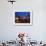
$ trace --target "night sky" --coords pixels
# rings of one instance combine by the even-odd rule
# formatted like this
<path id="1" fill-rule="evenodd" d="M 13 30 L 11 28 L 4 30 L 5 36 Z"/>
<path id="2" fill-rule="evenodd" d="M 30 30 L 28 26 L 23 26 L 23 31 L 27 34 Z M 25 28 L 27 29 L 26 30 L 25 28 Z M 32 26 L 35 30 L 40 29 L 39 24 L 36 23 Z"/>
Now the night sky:
<path id="1" fill-rule="evenodd" d="M 18 16 L 25 16 L 29 15 L 30 17 L 30 12 L 15 12 L 15 15 Z"/>

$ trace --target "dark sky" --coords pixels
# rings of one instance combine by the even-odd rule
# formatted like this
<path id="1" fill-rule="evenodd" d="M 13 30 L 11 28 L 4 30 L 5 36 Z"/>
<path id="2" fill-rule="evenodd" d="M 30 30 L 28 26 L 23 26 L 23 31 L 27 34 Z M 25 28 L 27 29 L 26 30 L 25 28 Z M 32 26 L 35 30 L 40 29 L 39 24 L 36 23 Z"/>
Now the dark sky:
<path id="1" fill-rule="evenodd" d="M 18 16 L 25 16 L 29 15 L 30 17 L 30 12 L 15 12 L 15 15 Z"/>

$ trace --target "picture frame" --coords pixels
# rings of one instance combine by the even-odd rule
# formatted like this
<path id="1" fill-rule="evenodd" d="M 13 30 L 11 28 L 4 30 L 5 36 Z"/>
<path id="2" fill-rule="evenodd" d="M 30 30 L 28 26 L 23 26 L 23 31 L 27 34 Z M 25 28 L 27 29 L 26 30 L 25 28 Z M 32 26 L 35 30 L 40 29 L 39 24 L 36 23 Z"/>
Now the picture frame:
<path id="1" fill-rule="evenodd" d="M 15 14 L 15 25 L 19 26 L 23 25 L 24 27 L 24 25 L 26 26 L 30 25 L 28 26 L 32 25 L 33 21 L 33 16 L 32 11 L 16 11 Z"/>

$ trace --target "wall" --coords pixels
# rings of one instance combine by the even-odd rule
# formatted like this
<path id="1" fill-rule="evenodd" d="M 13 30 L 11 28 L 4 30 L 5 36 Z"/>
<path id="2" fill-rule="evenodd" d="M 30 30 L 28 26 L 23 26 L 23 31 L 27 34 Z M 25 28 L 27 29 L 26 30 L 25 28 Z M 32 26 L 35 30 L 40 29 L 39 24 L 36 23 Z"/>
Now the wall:
<path id="1" fill-rule="evenodd" d="M 17 0 L 13 5 L 9 2 L 6 0 L 0 0 L 0 38 L 1 42 L 3 40 L 12 40 L 10 39 L 14 40 L 15 40 L 15 39 L 17 36 L 18 32 L 25 32 L 31 35 L 30 37 L 35 40 L 40 41 L 41 40 L 45 41 L 46 39 L 46 1 L 44 0 Z M 33 25 L 31 26 L 15 26 L 14 23 L 14 15 L 15 11 L 20 11 L 18 10 L 23 11 L 23 10 L 26 11 L 24 10 L 30 11 L 32 8 L 33 12 Z"/>

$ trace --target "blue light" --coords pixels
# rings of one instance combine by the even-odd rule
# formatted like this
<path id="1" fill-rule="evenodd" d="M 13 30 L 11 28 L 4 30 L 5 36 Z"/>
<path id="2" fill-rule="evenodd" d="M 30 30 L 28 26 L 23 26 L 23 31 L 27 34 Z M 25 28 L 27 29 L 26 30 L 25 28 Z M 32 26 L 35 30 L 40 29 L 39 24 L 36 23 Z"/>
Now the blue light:
<path id="1" fill-rule="evenodd" d="M 30 12 L 15 12 L 15 15 L 18 16 L 30 16 Z"/>

